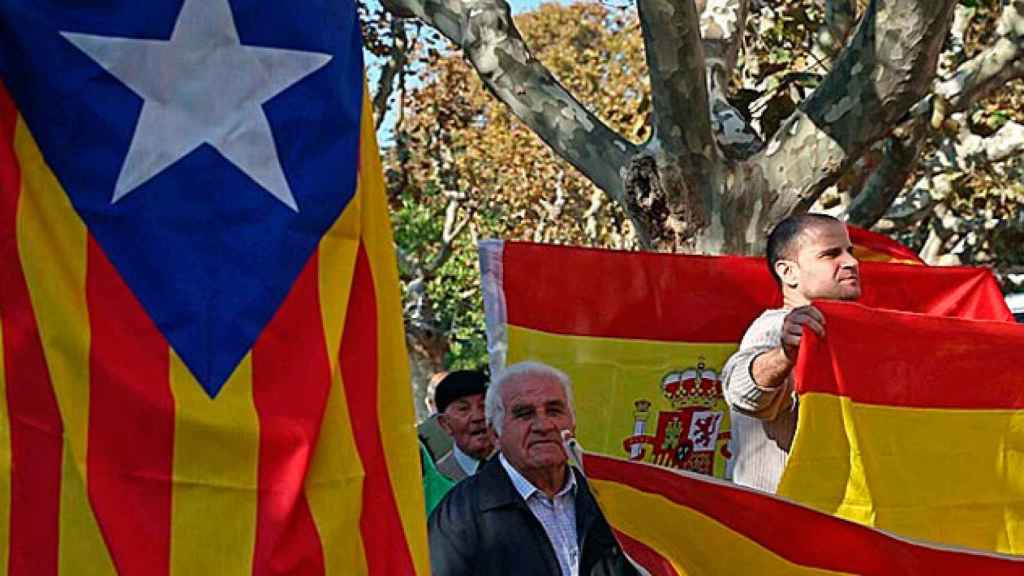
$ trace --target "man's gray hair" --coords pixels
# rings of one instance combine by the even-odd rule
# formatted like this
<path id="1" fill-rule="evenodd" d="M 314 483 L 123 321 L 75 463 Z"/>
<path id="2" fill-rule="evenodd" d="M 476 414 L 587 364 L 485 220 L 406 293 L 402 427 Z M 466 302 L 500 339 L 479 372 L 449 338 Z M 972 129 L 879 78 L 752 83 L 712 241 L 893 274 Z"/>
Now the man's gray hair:
<path id="1" fill-rule="evenodd" d="M 559 382 L 564 390 L 570 414 L 575 422 L 575 415 L 572 386 L 569 377 L 563 372 L 543 363 L 534 361 L 524 361 L 512 365 L 501 371 L 492 381 L 488 387 L 485 397 L 485 416 L 487 421 L 494 429 L 496 433 L 500 435 L 505 412 L 505 408 L 502 396 L 502 389 L 506 383 L 527 379 L 532 376 L 536 377 L 553 379 Z"/>

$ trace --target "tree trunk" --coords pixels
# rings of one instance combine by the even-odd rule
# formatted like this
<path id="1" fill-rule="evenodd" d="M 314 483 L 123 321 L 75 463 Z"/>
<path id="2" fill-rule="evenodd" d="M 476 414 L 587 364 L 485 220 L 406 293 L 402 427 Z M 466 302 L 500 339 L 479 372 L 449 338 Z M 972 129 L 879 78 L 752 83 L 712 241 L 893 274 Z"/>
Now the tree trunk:
<path id="1" fill-rule="evenodd" d="M 821 194 L 925 98 L 932 86 L 939 55 L 952 22 L 955 0 L 871 0 L 855 28 L 851 30 L 854 2 L 832 0 L 826 3 L 832 37 L 845 41 L 824 81 L 773 134 L 760 136 L 726 100 L 727 82 L 735 70 L 750 0 L 637 0 L 652 87 L 652 137 L 639 147 L 622 137 L 578 102 L 530 52 L 513 21 L 505 0 L 385 0 L 385 6 L 395 14 L 414 16 L 434 27 L 460 47 L 487 87 L 548 144 L 623 207 L 630 218 L 640 243 L 647 248 L 679 252 L 752 254 L 761 252 L 768 231 L 785 216 L 808 210 Z"/>

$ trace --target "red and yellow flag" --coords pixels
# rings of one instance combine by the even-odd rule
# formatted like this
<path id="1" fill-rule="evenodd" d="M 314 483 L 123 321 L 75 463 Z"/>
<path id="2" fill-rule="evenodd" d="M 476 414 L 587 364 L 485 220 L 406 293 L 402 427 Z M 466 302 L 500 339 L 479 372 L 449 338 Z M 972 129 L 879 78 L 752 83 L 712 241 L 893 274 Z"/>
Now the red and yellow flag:
<path id="1" fill-rule="evenodd" d="M 567 372 L 575 384 L 581 443 L 595 452 L 725 477 L 729 462 L 729 411 L 722 397 L 718 371 L 736 348 L 749 323 L 765 309 L 779 306 L 782 298 L 762 258 L 712 257 L 612 251 L 514 242 L 486 241 L 479 248 L 492 370 L 526 359 L 543 361 Z M 986 269 L 934 268 L 865 261 L 862 266 L 864 293 L 861 301 L 871 306 L 962 317 L 1013 320 L 993 276 Z"/>
<path id="2" fill-rule="evenodd" d="M 803 342 L 796 370 L 796 385 L 800 398 L 798 431 L 778 493 L 827 513 L 920 540 L 1024 556 L 1024 367 L 1020 350 L 1024 349 L 1024 325 L 997 322 L 983 322 L 868 309 L 857 305 L 819 302 L 829 326 L 824 340 L 813 336 Z"/>
<path id="3" fill-rule="evenodd" d="M 590 488 L 624 549 L 634 561 L 654 576 L 740 574 L 779 575 L 843 574 L 880 575 L 984 574 L 989 576 L 1019 574 L 1024 570 L 1024 559 L 931 545 L 846 521 L 776 497 L 695 474 L 586 453 L 583 460 Z"/>
<path id="4" fill-rule="evenodd" d="M 0 5 L 0 528 L 0 573 L 13 575 L 428 574 L 423 502 L 394 254 L 370 105 L 366 95 L 355 3 L 311 4 L 201 0 L 138 2 L 124 0 L 77 6 L 46 0 L 11 0 Z"/>
<path id="5" fill-rule="evenodd" d="M 924 261 L 914 252 L 906 246 L 889 237 L 879 233 L 870 231 L 856 226 L 847 225 L 849 235 L 854 247 L 854 255 L 861 263 L 870 261 L 917 265 L 925 265 Z"/>

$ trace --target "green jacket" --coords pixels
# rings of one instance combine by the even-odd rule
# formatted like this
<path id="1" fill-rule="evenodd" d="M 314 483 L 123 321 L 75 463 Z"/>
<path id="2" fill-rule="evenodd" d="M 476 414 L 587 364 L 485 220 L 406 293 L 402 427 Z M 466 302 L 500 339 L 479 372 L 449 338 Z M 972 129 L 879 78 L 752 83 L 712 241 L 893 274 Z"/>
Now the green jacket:
<path id="1" fill-rule="evenodd" d="M 426 512 L 428 516 L 445 495 L 455 484 L 455 482 L 442 475 L 437 469 L 426 448 L 421 441 L 420 448 L 421 468 L 425 498 L 426 508 Z"/>

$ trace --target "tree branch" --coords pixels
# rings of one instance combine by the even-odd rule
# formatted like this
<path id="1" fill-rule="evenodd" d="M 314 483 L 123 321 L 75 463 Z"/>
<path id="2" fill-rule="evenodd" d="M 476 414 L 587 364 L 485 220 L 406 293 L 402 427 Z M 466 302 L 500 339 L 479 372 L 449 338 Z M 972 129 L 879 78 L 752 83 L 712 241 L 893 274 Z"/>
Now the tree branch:
<path id="1" fill-rule="evenodd" d="M 642 30 L 652 90 L 652 146 L 660 150 L 678 153 L 682 170 L 690 175 L 687 183 L 693 185 L 700 181 L 698 170 L 713 161 L 712 137 L 705 71 L 705 59 L 696 9 L 693 0 L 638 0 L 637 4 Z"/>
<path id="2" fill-rule="evenodd" d="M 926 173 L 905 193 L 889 206 L 882 221 L 887 227 L 905 229 L 916 225 L 927 217 L 946 214 L 948 210 L 944 203 L 955 190 L 958 180 L 983 166 L 997 164 L 1019 157 L 1024 151 L 1024 125 L 1010 121 L 989 137 L 983 137 L 964 131 L 956 137 L 946 137 L 935 152 L 920 162 Z M 948 238 L 949 234 L 945 234 L 942 238 Z"/>
<path id="3" fill-rule="evenodd" d="M 1003 85 L 1011 80 L 1024 76 L 1024 62 L 1021 55 L 1024 50 L 1024 0 L 1017 0 L 1008 4 L 1004 8 L 997 26 L 997 38 L 993 45 L 961 65 L 951 79 L 941 82 L 936 88 L 936 93 L 942 96 L 949 104 L 950 112 L 962 110 L 983 97 L 995 88 Z"/>
<path id="4" fill-rule="evenodd" d="M 721 164 L 711 125 L 704 55 L 695 0 L 636 0 L 652 89 L 652 134 L 642 155 L 634 158 L 625 175 L 626 188 L 633 193 L 627 199 L 627 210 L 631 216 L 641 245 L 668 247 L 677 250 L 693 248 L 685 245 L 710 222 L 720 190 Z"/>
<path id="5" fill-rule="evenodd" d="M 934 91 L 940 98 L 927 97 L 912 108 L 912 118 L 904 130 L 920 136 L 926 121 L 930 121 L 937 130 L 948 115 L 962 111 L 998 87 L 1011 80 L 1024 76 L 1024 64 L 1021 57 L 1024 50 L 1024 0 L 1016 0 L 1004 8 L 997 26 L 997 37 L 993 45 L 959 66 L 948 80 L 939 83 Z M 872 181 L 858 196 L 850 210 L 849 217 L 852 223 L 867 227 L 877 222 L 877 210 L 892 203 L 898 190 L 879 184 L 886 181 L 895 183 L 900 176 L 890 170 Z M 953 30 L 954 41 L 952 59 L 962 52 L 962 37 L 972 15 L 970 10 L 958 5 Z M 911 166 L 899 146 L 887 141 L 884 149 L 896 155 L 886 154 L 881 166 Z M 948 141 L 942 146 L 953 153 L 949 157 L 967 157 L 963 154 L 957 154 L 957 145 Z M 967 133 L 966 137 L 976 146 L 978 137 Z M 995 142 L 1009 142 L 1010 138 L 1005 135 Z M 918 186 L 926 185 L 919 181 Z"/>
<path id="6" fill-rule="evenodd" d="M 404 24 L 396 19 L 393 19 L 390 25 L 394 40 L 389 53 L 389 58 L 381 70 L 373 100 L 373 107 L 375 115 L 375 129 L 378 129 L 383 121 L 387 111 L 387 103 L 394 90 L 394 81 L 397 75 L 407 63 L 407 41 Z"/>
<path id="7" fill-rule="evenodd" d="M 952 18 L 954 0 L 918 0 L 899 2 L 882 2 L 872 0 L 853 36 L 822 83 L 790 118 L 786 120 L 763 151 L 751 159 L 757 168 L 761 194 L 768 194 L 763 225 L 767 226 L 793 213 L 804 211 L 872 144 L 887 133 L 907 111 L 927 93 L 935 73 L 937 60 Z"/>
<path id="8" fill-rule="evenodd" d="M 423 278 L 427 280 L 432 279 L 436 273 L 450 258 L 453 252 L 454 243 L 470 223 L 474 214 L 474 210 L 470 210 L 461 219 L 457 219 L 458 211 L 462 206 L 461 202 L 464 198 L 460 195 L 451 195 L 445 211 L 445 218 L 442 229 L 441 245 L 437 253 L 430 263 L 422 267 Z"/>
<path id="9" fill-rule="evenodd" d="M 597 186 L 619 202 L 624 201 L 624 188 L 620 171 L 639 150 L 636 146 L 608 127 L 577 101 L 529 51 L 512 19 L 506 0 L 384 0 L 384 6 L 393 14 L 416 17 L 436 29 L 464 51 L 466 57 L 475 68 L 487 88 L 561 157 L 566 159 Z"/>
<path id="10" fill-rule="evenodd" d="M 971 172 L 982 166 L 1004 161 L 1017 156 L 1024 152 L 1024 126 L 1016 122 L 1009 121 L 987 138 L 971 133 L 964 123 L 960 134 L 955 138 L 945 138 L 938 150 L 926 161 L 932 174 L 943 172 Z"/>
<path id="11" fill-rule="evenodd" d="M 939 264 L 939 259 L 946 250 L 946 246 L 955 234 L 951 229 L 956 223 L 950 211 L 941 204 L 935 207 L 935 212 L 929 224 L 927 239 L 918 255 L 929 265 Z"/>
<path id="12" fill-rule="evenodd" d="M 709 104 L 713 132 L 717 143 L 725 156 L 735 159 L 747 158 L 758 151 L 763 145 L 762 139 L 737 109 L 733 107 L 727 98 L 730 77 L 734 72 L 742 44 L 744 29 L 749 9 L 749 0 L 708 0 L 701 11 L 700 25 L 705 57 Z"/>
<path id="13" fill-rule="evenodd" d="M 732 73 L 736 66 L 743 38 L 744 29 L 749 9 L 750 0 L 706 0 L 700 15 L 700 26 L 706 60 L 709 67 L 713 66 L 727 74 Z"/>
<path id="14" fill-rule="evenodd" d="M 956 68 L 966 60 L 966 35 L 971 23 L 977 12 L 977 7 L 969 7 L 958 3 L 954 10 L 954 15 L 949 34 L 946 51 L 940 57 L 938 69 L 938 77 L 943 79 L 951 77 Z"/>
<path id="15" fill-rule="evenodd" d="M 883 158 L 862 189 L 854 198 L 847 210 L 847 222 L 865 228 L 870 228 L 886 214 L 895 199 L 903 189 L 907 180 L 917 166 L 917 159 L 924 143 L 926 131 L 919 128 L 905 138 L 887 138 L 882 147 Z"/>
<path id="16" fill-rule="evenodd" d="M 825 17 L 827 26 L 837 47 L 841 47 L 845 43 L 850 32 L 854 27 L 856 23 L 856 4 L 855 0 L 826 0 L 825 5 Z"/>

